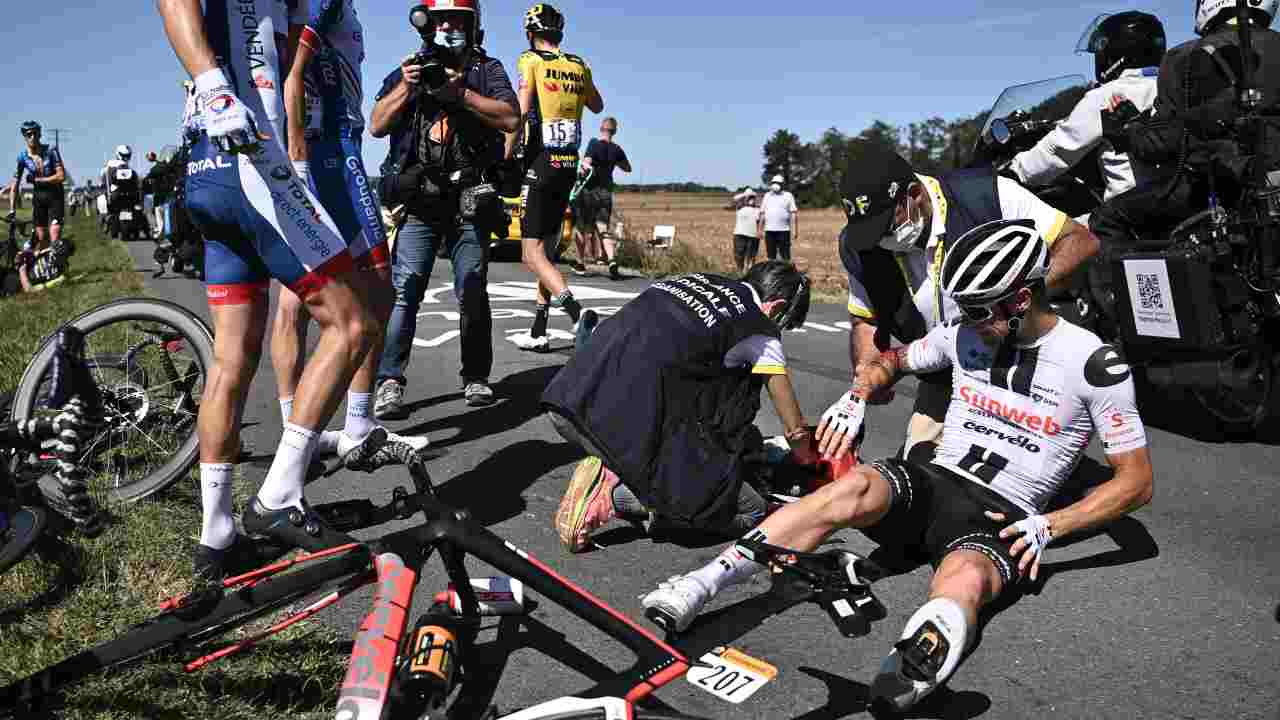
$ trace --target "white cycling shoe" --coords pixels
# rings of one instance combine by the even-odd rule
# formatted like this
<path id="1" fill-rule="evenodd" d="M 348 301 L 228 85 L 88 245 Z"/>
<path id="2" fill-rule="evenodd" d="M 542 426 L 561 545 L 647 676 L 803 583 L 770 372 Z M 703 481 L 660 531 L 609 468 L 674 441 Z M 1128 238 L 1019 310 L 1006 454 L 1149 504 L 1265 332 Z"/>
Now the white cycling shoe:
<path id="1" fill-rule="evenodd" d="M 324 431 L 326 435 L 331 432 L 335 435 L 324 438 L 317 446 L 317 455 L 324 456 L 332 455 L 345 456 L 365 442 L 369 436 L 359 441 L 352 439 L 344 431 Z M 429 446 L 430 442 L 428 436 L 406 436 L 386 431 L 386 443 L 402 443 L 408 445 L 416 452 Z"/>
<path id="2" fill-rule="evenodd" d="M 520 349 L 535 352 L 545 353 L 550 351 L 550 339 L 548 335 L 542 335 L 537 337 L 533 337 L 527 334 L 514 334 L 507 338 Z"/>
<path id="3" fill-rule="evenodd" d="M 689 627 L 703 608 L 713 598 L 714 592 L 691 574 L 672 576 L 668 581 L 660 583 L 659 587 L 645 596 L 641 601 L 646 617 L 669 632 L 682 632 Z"/>

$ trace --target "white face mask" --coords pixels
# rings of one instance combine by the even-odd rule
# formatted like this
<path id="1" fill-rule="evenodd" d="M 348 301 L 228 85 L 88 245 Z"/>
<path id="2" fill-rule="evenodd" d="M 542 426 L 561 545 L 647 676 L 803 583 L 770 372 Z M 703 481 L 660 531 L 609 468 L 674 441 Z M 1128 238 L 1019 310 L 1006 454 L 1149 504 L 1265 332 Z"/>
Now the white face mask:
<path id="1" fill-rule="evenodd" d="M 883 236 L 879 244 L 880 248 L 899 253 L 906 253 L 916 249 L 916 243 L 924 232 L 925 224 L 923 213 L 919 213 L 914 219 L 909 209 L 907 221 L 893 229 L 887 234 Z"/>
<path id="2" fill-rule="evenodd" d="M 772 192 L 777 193 L 781 192 L 782 186 L 777 183 L 773 183 L 770 187 Z"/>

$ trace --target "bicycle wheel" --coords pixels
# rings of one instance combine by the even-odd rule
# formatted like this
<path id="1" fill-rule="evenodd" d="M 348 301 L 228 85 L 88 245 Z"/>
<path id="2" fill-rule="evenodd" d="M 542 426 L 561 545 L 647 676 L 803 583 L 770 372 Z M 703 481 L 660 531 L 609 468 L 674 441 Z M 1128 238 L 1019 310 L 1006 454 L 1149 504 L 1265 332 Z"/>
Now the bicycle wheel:
<path id="1" fill-rule="evenodd" d="M 196 423 L 198 405 L 213 358 L 212 333 L 200 318 L 176 304 L 148 298 L 127 298 L 88 311 L 68 323 L 85 333 L 85 358 L 103 396 L 104 420 L 96 435 L 83 443 L 80 464 L 90 472 L 90 492 L 99 503 L 111 504 L 134 501 L 163 490 L 184 475 L 196 461 L 198 450 Z M 56 331 L 42 343 L 24 372 L 13 400 L 12 418 L 27 418 L 48 409 L 49 372 L 55 348 Z"/>
<path id="2" fill-rule="evenodd" d="M 43 533 L 48 521 L 47 513 L 43 508 L 27 507 L 20 507 L 8 515 L 8 528 L 0 536 L 0 574 L 2 574 L 23 558 Z"/>

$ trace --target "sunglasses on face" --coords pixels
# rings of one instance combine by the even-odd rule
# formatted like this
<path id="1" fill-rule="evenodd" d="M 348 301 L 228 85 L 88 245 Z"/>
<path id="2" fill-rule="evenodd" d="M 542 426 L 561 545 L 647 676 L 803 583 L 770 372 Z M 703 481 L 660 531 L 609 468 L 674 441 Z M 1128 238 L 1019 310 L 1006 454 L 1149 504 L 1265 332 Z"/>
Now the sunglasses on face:
<path id="1" fill-rule="evenodd" d="M 40 135 L 39 131 L 23 131 L 22 134 L 25 137 L 35 137 Z"/>
<path id="2" fill-rule="evenodd" d="M 967 305 L 957 304 L 961 314 L 962 325 L 975 326 L 986 324 L 997 317 L 996 308 L 1000 308 L 1000 315 L 1005 316 L 1011 315 L 1003 305 L 1015 296 L 1017 292 L 999 299 L 988 305 Z"/>

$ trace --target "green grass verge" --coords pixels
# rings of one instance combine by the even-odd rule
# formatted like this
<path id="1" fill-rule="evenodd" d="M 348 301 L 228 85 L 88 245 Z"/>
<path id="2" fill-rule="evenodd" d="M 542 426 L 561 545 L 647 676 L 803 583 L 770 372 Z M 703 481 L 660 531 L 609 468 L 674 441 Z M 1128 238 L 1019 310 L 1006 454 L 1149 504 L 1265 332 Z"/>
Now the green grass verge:
<path id="1" fill-rule="evenodd" d="M 194 470 L 190 480 L 178 484 L 157 498 L 114 508 L 107 532 L 92 541 L 73 535 L 49 540 L 0 578 L 0 684 L 6 684 L 117 635 L 156 613 L 159 602 L 189 589 L 191 552 L 197 542 L 200 522 L 198 487 Z M 350 639 L 313 622 L 300 624 L 241 656 L 229 658 L 190 675 L 182 670 L 182 657 L 169 654 L 87 678 L 65 693 L 46 717 L 98 720 L 133 718 L 215 718 L 230 720 L 270 717 L 331 717 L 346 662 Z M 66 229 L 77 245 L 68 281 L 47 291 L 0 300 L 0 389 L 13 390 L 37 343 L 66 319 L 117 297 L 144 294 L 143 285 L 123 244 L 103 238 L 92 218 L 72 217 Z M 241 506 L 255 488 L 237 482 L 237 506 Z"/>

